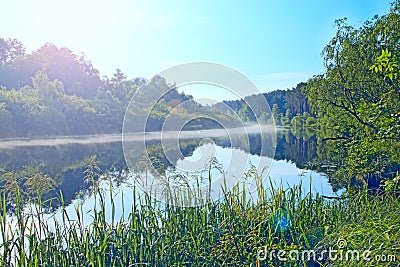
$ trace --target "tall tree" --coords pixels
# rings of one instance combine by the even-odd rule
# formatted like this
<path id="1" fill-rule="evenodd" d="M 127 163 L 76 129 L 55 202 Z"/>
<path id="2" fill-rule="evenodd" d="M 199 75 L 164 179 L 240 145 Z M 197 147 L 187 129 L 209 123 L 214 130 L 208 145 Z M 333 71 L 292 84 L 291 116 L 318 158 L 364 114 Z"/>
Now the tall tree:
<path id="1" fill-rule="evenodd" d="M 16 59 L 25 55 L 25 48 L 22 43 L 15 39 L 6 39 L 0 38 L 0 66 L 2 66 L 15 62 Z"/>
<path id="2" fill-rule="evenodd" d="M 325 152 L 319 154 L 325 159 L 339 165 L 335 175 L 348 182 L 351 178 L 358 178 L 366 182 L 391 176 L 400 169 L 400 122 L 399 118 L 400 106 L 399 80 L 393 76 L 389 77 L 380 72 L 376 73 L 371 70 L 371 66 L 378 66 L 378 70 L 383 68 L 376 61 L 382 50 L 391 52 L 395 55 L 399 55 L 400 49 L 399 43 L 400 39 L 400 1 L 393 4 L 389 14 L 381 16 L 375 16 L 371 21 L 367 21 L 359 28 L 355 28 L 347 24 L 346 19 L 336 20 L 337 33 L 323 50 L 323 56 L 326 69 L 324 74 L 315 76 L 310 80 L 304 91 L 309 99 L 312 107 L 318 118 L 319 133 L 321 140 L 326 142 Z"/>

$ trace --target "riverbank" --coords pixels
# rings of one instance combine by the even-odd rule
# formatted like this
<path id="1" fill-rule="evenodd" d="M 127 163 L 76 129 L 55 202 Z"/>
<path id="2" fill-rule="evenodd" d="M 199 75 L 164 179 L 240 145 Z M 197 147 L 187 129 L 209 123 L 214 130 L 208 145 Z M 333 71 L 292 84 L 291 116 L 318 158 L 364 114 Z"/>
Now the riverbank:
<path id="1" fill-rule="evenodd" d="M 0 223 L 3 246 L 0 255 L 0 263 L 5 266 L 107 266 L 235 266 L 282 266 L 287 263 L 291 266 L 341 266 L 396 266 L 400 261 L 400 218 L 397 213 L 400 207 L 399 199 L 395 197 L 389 192 L 378 195 L 372 195 L 365 191 L 350 193 L 334 199 L 326 199 L 319 195 L 308 194 L 304 195 L 300 186 L 293 187 L 285 190 L 280 187 L 258 188 L 258 202 L 252 203 L 238 187 L 233 190 L 221 200 L 192 208 L 164 205 L 145 194 L 138 198 L 126 219 L 115 221 L 113 210 L 116 204 L 113 199 L 112 184 L 109 192 L 102 191 L 94 185 L 93 193 L 98 195 L 93 213 L 93 220 L 89 225 L 82 222 L 83 214 L 79 204 L 76 208 L 77 220 L 71 221 L 65 212 L 61 218 L 46 219 L 40 211 L 40 200 L 31 210 L 18 208 L 19 200 L 17 196 L 16 209 L 17 226 L 13 227 L 8 223 L 10 218 L 5 211 L 5 200 L 1 205 Z M 105 202 L 104 194 L 111 194 L 110 203 Z M 48 225 L 55 225 L 54 230 Z"/>
<path id="2" fill-rule="evenodd" d="M 231 135 L 263 133 L 270 133 L 275 134 L 276 128 L 272 126 L 263 125 L 265 126 L 252 125 L 252 126 L 241 127 L 225 129 L 215 129 L 184 131 L 172 131 L 150 132 L 136 132 L 120 134 L 80 135 L 57 136 L 38 138 L 10 138 L 0 139 L 0 149 L 16 147 L 33 146 L 53 146 L 71 144 L 97 144 L 117 142 L 121 142 L 122 140 L 130 142 L 149 140 L 174 139 L 176 138 L 183 139 L 198 138 L 221 137 L 228 137 Z"/>

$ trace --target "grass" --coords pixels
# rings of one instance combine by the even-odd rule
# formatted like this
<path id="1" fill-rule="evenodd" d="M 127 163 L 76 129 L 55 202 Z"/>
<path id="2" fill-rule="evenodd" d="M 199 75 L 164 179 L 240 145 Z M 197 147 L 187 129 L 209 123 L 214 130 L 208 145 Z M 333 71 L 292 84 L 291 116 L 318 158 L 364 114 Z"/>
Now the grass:
<path id="1" fill-rule="evenodd" d="M 400 266 L 400 205 L 399 198 L 390 193 L 370 194 L 367 190 L 346 194 L 341 198 L 327 199 L 322 196 L 303 192 L 302 185 L 284 190 L 280 186 L 259 187 L 257 200 L 248 199 L 240 186 L 236 187 L 221 200 L 196 207 L 181 207 L 160 204 L 149 195 L 134 193 L 136 200 L 127 217 L 117 220 L 115 216 L 115 206 L 111 183 L 109 192 L 104 192 L 95 184 L 92 190 L 96 196 L 96 207 L 93 211 L 93 222 L 84 225 L 82 206 L 75 206 L 77 220 L 72 221 L 66 211 L 65 204 L 61 205 L 62 219 L 47 220 L 41 208 L 43 204 L 39 198 L 33 199 L 34 205 L 23 205 L 19 190 L 15 199 L 15 209 L 12 215 L 7 212 L 8 202 L 4 195 L 0 205 L 0 238 L 2 242 L 0 249 L 0 266 Z M 337 240 L 344 240 L 348 243 L 342 250 L 370 251 L 369 260 L 333 260 L 321 251 L 337 248 Z M 261 250 L 271 251 L 275 250 L 294 251 L 314 250 L 318 257 L 314 260 L 297 259 L 282 261 L 276 256 L 263 260 L 257 259 Z M 106 219 L 106 199 L 111 202 L 111 220 Z M 256 172 L 247 174 L 261 180 Z M 387 256 L 383 262 L 382 254 Z M 392 254 L 396 257 L 388 259 Z"/>

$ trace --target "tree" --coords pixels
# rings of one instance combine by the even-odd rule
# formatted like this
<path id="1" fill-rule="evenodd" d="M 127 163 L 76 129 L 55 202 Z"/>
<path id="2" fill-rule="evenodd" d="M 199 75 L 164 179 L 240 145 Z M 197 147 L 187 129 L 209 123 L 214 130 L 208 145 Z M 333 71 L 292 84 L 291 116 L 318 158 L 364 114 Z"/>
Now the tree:
<path id="1" fill-rule="evenodd" d="M 37 93 L 40 97 L 42 102 L 46 105 L 50 105 L 52 104 L 57 105 L 56 100 L 57 102 L 57 98 L 61 97 L 64 93 L 64 90 L 63 85 L 59 80 L 50 81 L 46 73 L 39 71 L 32 79 L 33 86 Z"/>
<path id="2" fill-rule="evenodd" d="M 239 118 L 245 122 L 250 122 L 255 120 L 254 114 L 253 113 L 249 106 L 246 104 L 245 103 L 239 111 L 238 114 Z"/>
<path id="3" fill-rule="evenodd" d="M 15 39 L 6 39 L 0 38 L 0 67 L 15 62 L 16 59 L 25 55 L 25 48 L 22 43 Z"/>
<path id="4" fill-rule="evenodd" d="M 111 77 L 111 82 L 114 86 L 118 86 L 119 85 L 124 81 L 125 81 L 127 77 L 126 76 L 120 69 L 116 69 L 115 74 L 114 72 L 112 79 Z"/>
<path id="5" fill-rule="evenodd" d="M 69 49 L 64 47 L 59 48 L 53 44 L 47 43 L 31 55 L 40 65 L 40 70 L 45 71 L 51 80 L 57 79 L 61 81 L 64 85 L 67 93 L 85 97 L 94 97 L 96 93 L 97 87 L 101 84 L 98 71 L 94 69 L 90 61 L 86 59 L 84 55 L 78 56 Z"/>
<path id="6" fill-rule="evenodd" d="M 310 112 L 310 110 L 307 97 L 306 97 L 302 91 L 302 90 L 306 85 L 306 83 L 300 83 L 295 86 L 297 87 L 290 89 L 292 90 L 288 90 L 284 97 L 284 109 L 289 109 L 291 112 L 291 116 L 294 116 L 298 114 L 302 114 L 305 112 Z"/>
<path id="7" fill-rule="evenodd" d="M 66 48 L 59 48 L 53 44 L 47 43 L 31 54 L 25 54 L 25 49 L 21 43 L 14 39 L 9 39 L 5 40 L 0 38 L 0 84 L 5 86 L 10 89 L 13 88 L 17 89 L 27 85 L 32 86 L 31 78 L 39 71 L 45 72 L 51 80 L 57 79 L 64 84 L 66 93 L 72 95 L 72 94 L 85 97 L 94 97 L 97 89 L 101 83 L 98 72 L 82 53 L 79 57 L 70 50 Z"/>
<path id="8" fill-rule="evenodd" d="M 14 39 L 6 39 L 0 38 L 0 77 L 1 85 L 5 86 L 10 87 L 18 88 L 30 82 L 30 78 L 34 73 L 33 71 L 30 76 L 22 78 L 18 75 L 17 67 L 19 67 L 21 62 L 25 57 L 25 47 L 18 40 Z M 26 68 L 20 70 L 24 72 L 30 71 Z M 23 80 L 23 82 L 20 81 Z"/>
<path id="9" fill-rule="evenodd" d="M 272 111 L 272 118 L 274 119 L 275 125 L 279 125 L 281 124 L 281 120 L 282 114 L 280 113 L 279 112 L 278 104 L 273 104 Z"/>
<path id="10" fill-rule="evenodd" d="M 259 123 L 266 124 L 267 124 L 271 117 L 271 113 L 263 112 L 260 116 L 258 120 L 259 120 Z"/>
<path id="11" fill-rule="evenodd" d="M 291 113 L 290 109 L 286 109 L 285 115 L 283 116 L 281 116 L 281 124 L 284 126 L 289 126 L 291 121 Z"/>
<path id="12" fill-rule="evenodd" d="M 395 71 L 396 64 L 389 66 L 389 60 L 392 55 L 399 55 L 400 49 L 399 43 L 400 37 L 400 4 L 398 0 L 392 7 L 390 13 L 381 17 L 375 16 L 372 21 L 367 21 L 358 29 L 347 24 L 346 19 L 336 20 L 337 33 L 323 50 L 323 56 L 326 69 L 324 74 L 315 76 L 310 80 L 304 90 L 314 111 L 318 118 L 319 136 L 327 148 L 319 155 L 323 159 L 338 165 L 335 175 L 348 182 L 355 177 L 367 183 L 379 178 L 393 177 L 396 171 L 400 170 L 400 119 L 400 97 L 399 82 L 397 76 L 389 73 Z"/>

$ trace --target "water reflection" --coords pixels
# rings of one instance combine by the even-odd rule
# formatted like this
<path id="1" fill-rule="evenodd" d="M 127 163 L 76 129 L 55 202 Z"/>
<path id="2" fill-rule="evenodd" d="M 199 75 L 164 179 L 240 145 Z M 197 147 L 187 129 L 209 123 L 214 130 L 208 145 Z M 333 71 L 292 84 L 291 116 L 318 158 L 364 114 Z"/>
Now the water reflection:
<path id="1" fill-rule="evenodd" d="M 273 158 L 272 168 L 269 174 L 277 184 L 282 181 L 284 185 L 299 184 L 301 179 L 305 185 L 309 182 L 310 174 L 313 178 L 313 190 L 328 195 L 334 194 L 324 175 L 308 170 L 313 168 L 317 142 L 315 137 L 304 137 L 296 138 L 289 130 L 282 130 L 278 132 L 275 144 L 272 137 L 265 136 L 261 138 L 260 134 L 250 134 L 248 139 L 241 136 L 236 136 L 230 139 L 223 135 L 207 139 L 207 143 L 203 138 L 180 138 L 178 148 L 168 145 L 168 141 L 163 144 L 156 138 L 146 141 L 147 152 L 153 159 L 153 166 L 161 172 L 169 171 L 176 166 L 181 172 L 189 172 L 194 167 L 199 170 L 206 161 L 199 163 L 198 159 L 202 154 L 205 159 L 210 158 L 210 149 L 214 149 L 217 159 L 222 165 L 233 164 L 228 169 L 227 177 L 235 177 L 235 167 L 243 163 L 247 169 L 250 163 L 257 164 L 260 160 Z M 1 148 L 0 159 L 3 175 L 11 171 L 22 186 L 24 180 L 31 175 L 38 173 L 51 177 L 54 181 L 54 188 L 42 197 L 53 200 L 49 202 L 50 208 L 56 208 L 60 205 L 59 196 L 61 191 L 66 204 L 70 204 L 75 199 L 86 198 L 91 187 L 91 183 L 85 183 L 84 178 L 88 162 L 93 155 L 99 168 L 99 174 L 108 174 L 116 185 L 129 185 L 131 177 L 126 176 L 127 166 L 123 154 L 122 142 L 113 141 L 108 142 L 69 144 L 21 146 Z M 136 167 L 138 172 L 143 170 L 143 158 L 145 154 L 138 140 L 136 149 L 134 141 L 128 155 L 131 161 L 138 163 Z M 230 160 L 231 153 L 236 153 L 235 158 L 240 162 Z M 218 179 L 218 171 L 214 169 L 213 176 Z M 270 149 L 276 145 L 276 152 Z M 193 166 L 193 162 L 197 162 L 198 166 Z M 267 144 L 262 145 L 261 140 Z M 205 178 L 209 173 L 204 173 Z"/>

